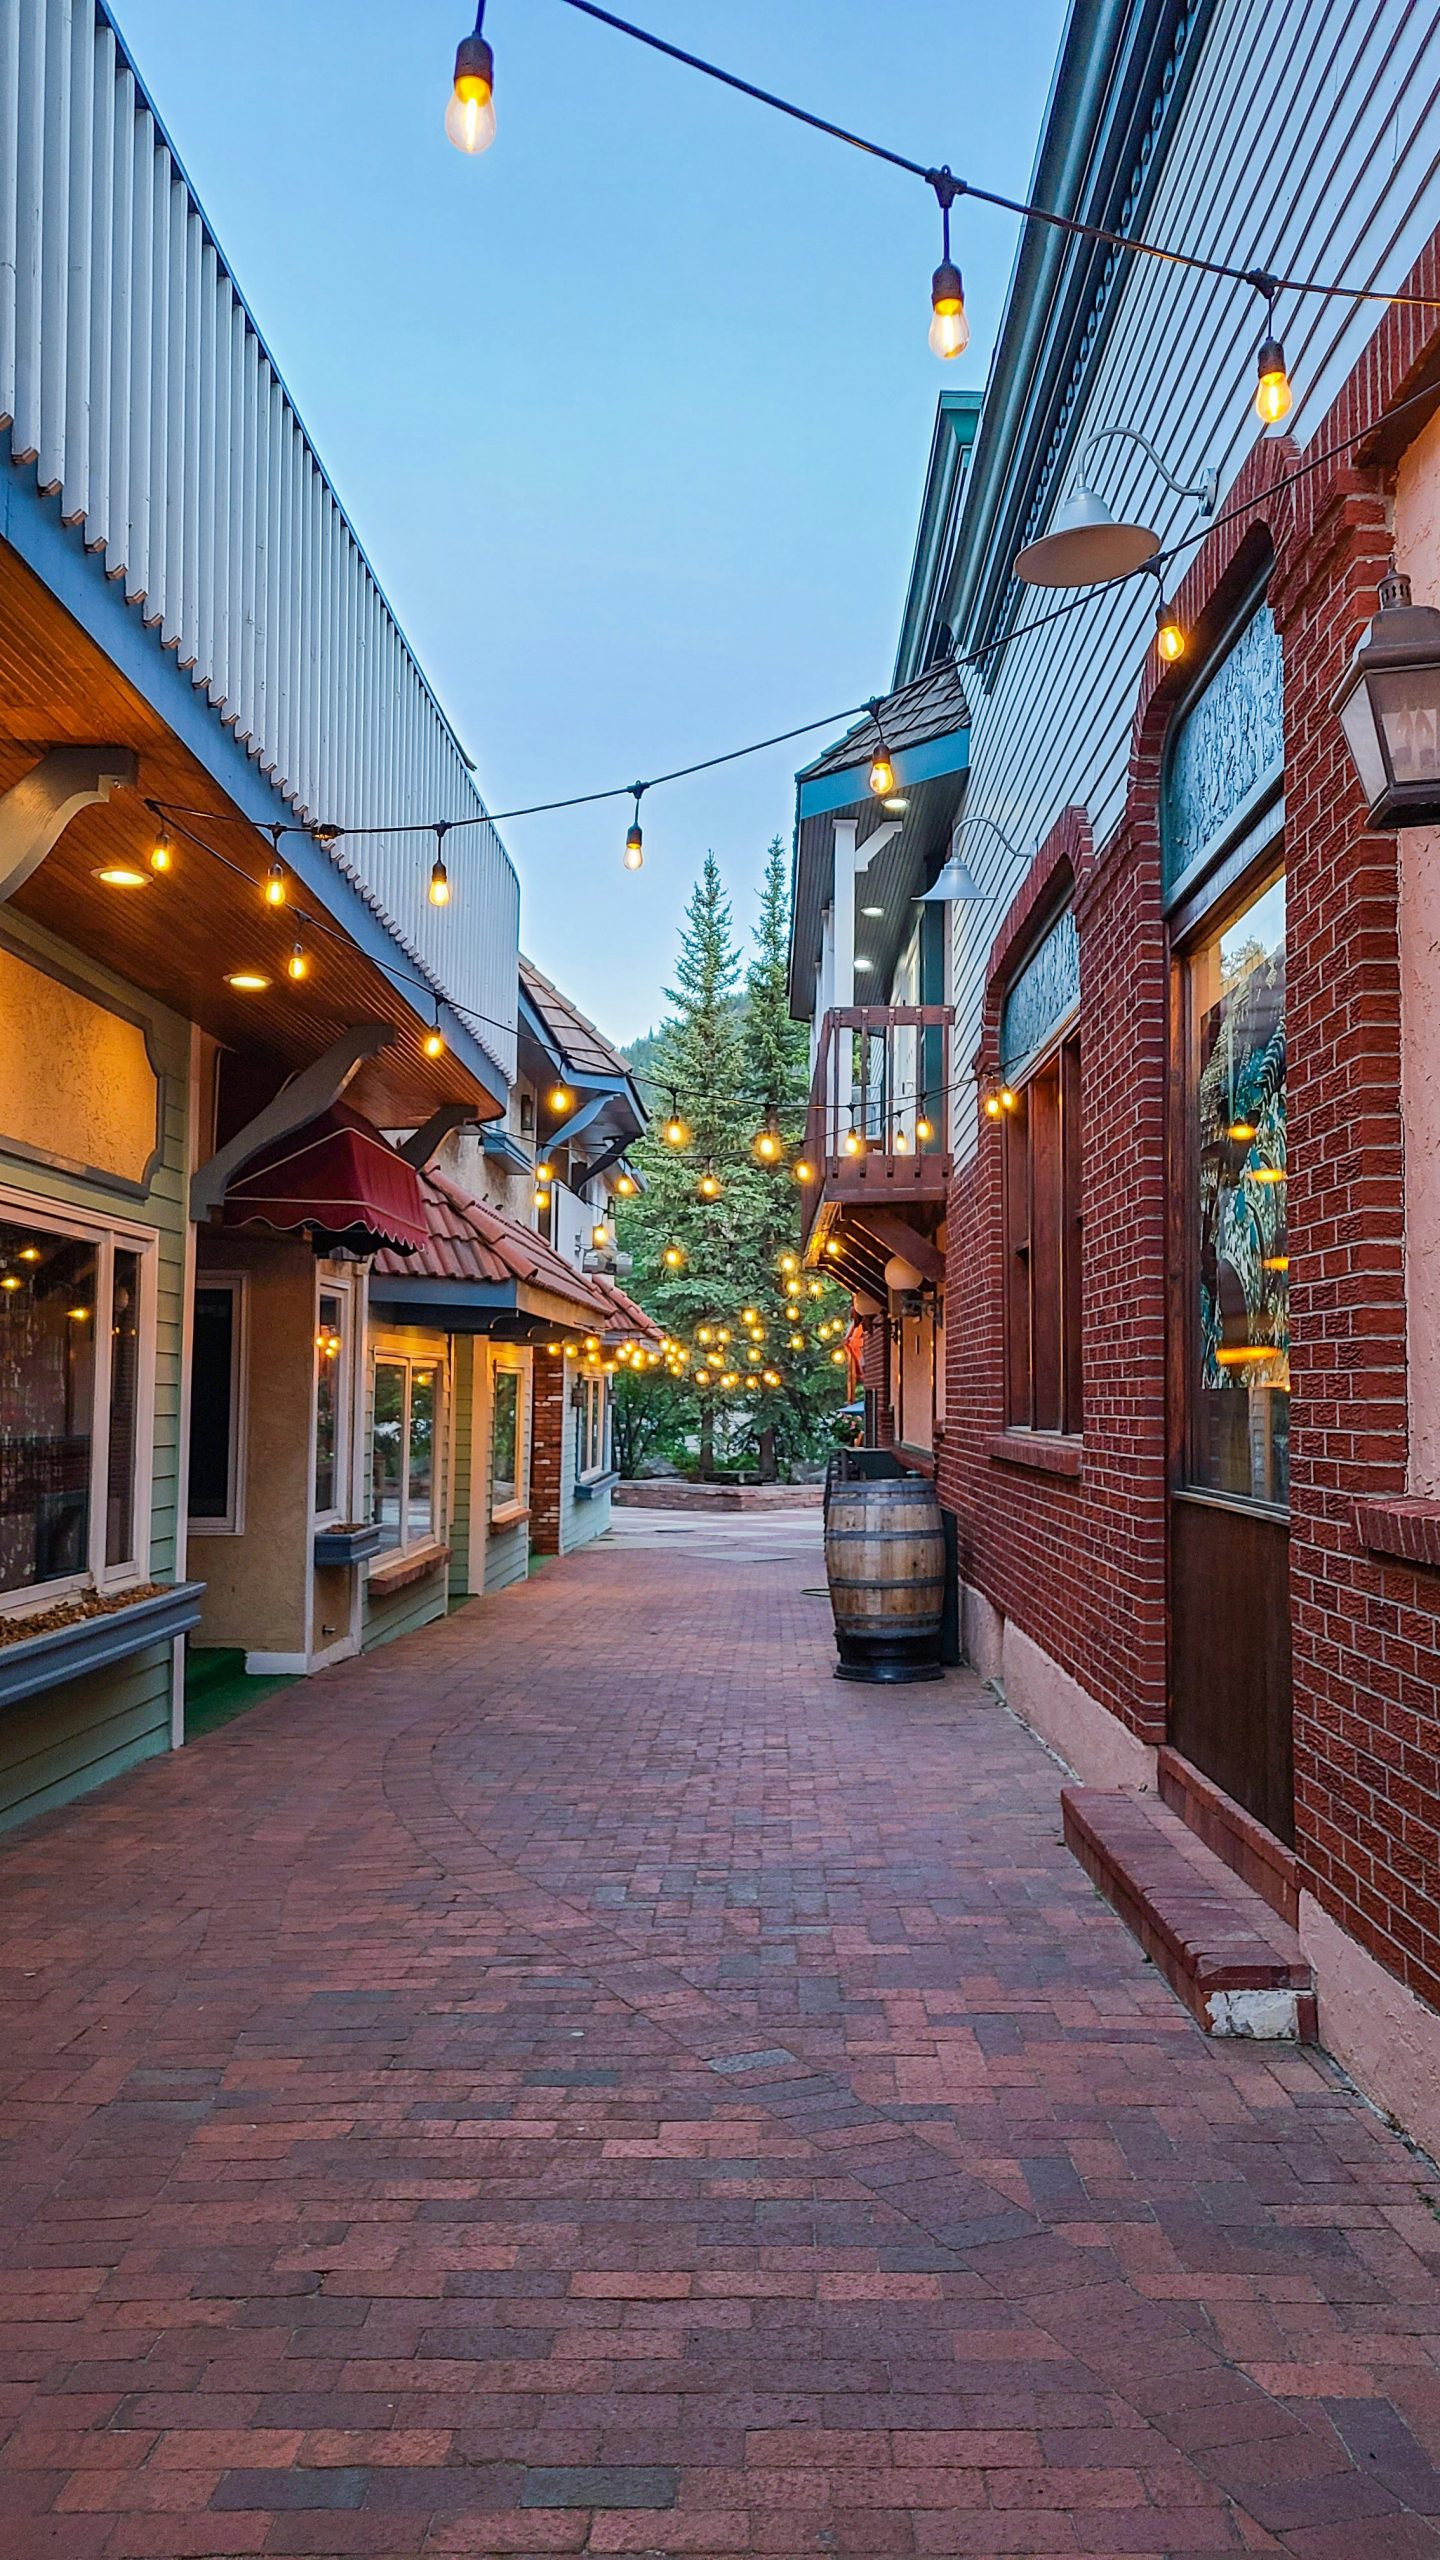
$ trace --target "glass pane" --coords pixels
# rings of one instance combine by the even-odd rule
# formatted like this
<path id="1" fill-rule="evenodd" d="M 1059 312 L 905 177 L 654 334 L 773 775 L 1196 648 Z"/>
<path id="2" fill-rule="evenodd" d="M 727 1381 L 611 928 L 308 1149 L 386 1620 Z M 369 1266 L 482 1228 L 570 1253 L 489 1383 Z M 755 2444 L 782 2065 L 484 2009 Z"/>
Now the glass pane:
<path id="1" fill-rule="evenodd" d="M 372 1518 L 382 1524 L 381 1548 L 388 1549 L 400 1546 L 403 1526 L 405 1367 L 400 1363 L 380 1359 L 376 1362 L 372 1443 Z"/>
<path id="2" fill-rule="evenodd" d="M 1244 1499 L 1284 1505 L 1288 1498 L 1288 1255 L 1286 1217 L 1285 992 L 1285 884 L 1276 879 L 1195 955 L 1190 964 L 1193 1037 L 1192 1127 L 1196 1173 L 1197 1319 L 1190 1438 L 1190 1480 L 1198 1486 Z"/>
<path id="3" fill-rule="evenodd" d="M 230 1287 L 201 1287 L 196 1288 L 194 1306 L 188 1511 L 192 1521 L 233 1519 L 231 1473 L 235 1296 Z"/>
<path id="4" fill-rule="evenodd" d="M 412 1372 L 409 1450 L 409 1504 L 407 1542 L 416 1543 L 435 1534 L 435 1453 L 438 1398 L 437 1373 L 433 1368 L 417 1368 Z"/>
<path id="5" fill-rule="evenodd" d="M 519 1394 L 520 1372 L 511 1366 L 495 1370 L 491 1465 L 491 1508 L 495 1509 L 519 1499 Z"/>
<path id="6" fill-rule="evenodd" d="M 132 1250 L 116 1248 L 113 1257 L 113 1287 L 111 1325 L 111 1366 L 105 1546 L 106 1565 L 121 1565 L 135 1561 L 134 1489 L 138 1420 L 140 1255 Z"/>
<path id="7" fill-rule="evenodd" d="M 315 1511 L 318 1517 L 333 1513 L 337 1509 L 339 1482 L 340 1405 L 343 1390 L 344 1302 L 339 1293 L 322 1291 L 319 1298 L 316 1349 Z"/>
<path id="8" fill-rule="evenodd" d="M 0 1592 L 13 1592 L 87 1570 L 94 1410 L 94 1341 L 98 1259 L 94 1244 L 0 1222 Z"/>

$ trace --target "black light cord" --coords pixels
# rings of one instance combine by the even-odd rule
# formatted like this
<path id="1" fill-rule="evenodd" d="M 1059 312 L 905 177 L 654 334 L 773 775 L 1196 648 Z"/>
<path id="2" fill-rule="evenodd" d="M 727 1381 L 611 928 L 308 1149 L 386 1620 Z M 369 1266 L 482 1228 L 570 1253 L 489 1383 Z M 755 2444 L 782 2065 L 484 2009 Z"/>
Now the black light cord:
<path id="1" fill-rule="evenodd" d="M 597 5 L 597 0 L 564 0 L 564 5 L 797 122 L 920 179 L 943 199 L 966 197 L 1066 232 L 1164 262 L 1243 284 L 1271 300 L 1279 290 L 1325 298 L 1393 303 L 1415 308 L 1440 309 L 1440 298 L 1343 283 L 1328 284 L 1278 275 L 1257 266 L 1245 267 L 1148 242 L 1059 212 L 1035 202 L 1013 198 L 953 176 L 950 170 L 927 166 L 794 103 Z"/>
<path id="2" fill-rule="evenodd" d="M 1144 562 L 1100 586 L 1075 590 L 1055 605 L 945 663 L 957 671 L 984 665 L 993 655 L 1142 577 L 1157 576 L 1215 532 L 1253 517 L 1256 507 L 1372 439 L 1415 407 L 1440 402 L 1440 382 L 1432 382 L 1403 397 L 1359 429 L 1325 447 L 1268 483 L 1263 491 L 1203 521 Z M 434 835 L 440 824 L 447 835 L 478 826 L 496 826 L 511 819 L 566 811 L 575 807 L 634 797 L 637 785 L 630 783 L 496 813 L 484 811 L 458 818 L 351 827 L 296 821 L 262 825 L 258 831 L 275 839 L 284 834 L 302 835 L 328 851 L 344 839 L 407 834 Z M 872 699 L 656 776 L 639 787 L 646 790 L 711 771 L 821 729 L 874 713 Z M 158 816 L 178 822 L 188 819 L 255 829 L 258 823 L 240 812 L 205 810 L 152 798 L 146 804 Z M 583 0 L 564 0 L 564 5 L 581 6 Z M 916 683 L 934 671 L 928 667 Z"/>

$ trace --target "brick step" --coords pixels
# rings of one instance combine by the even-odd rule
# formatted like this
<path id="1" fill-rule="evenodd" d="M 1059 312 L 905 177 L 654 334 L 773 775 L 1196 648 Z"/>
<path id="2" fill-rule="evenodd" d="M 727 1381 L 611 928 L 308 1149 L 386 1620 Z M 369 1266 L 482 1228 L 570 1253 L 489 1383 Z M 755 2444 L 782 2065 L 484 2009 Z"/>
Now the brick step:
<path id="1" fill-rule="evenodd" d="M 1312 2041 L 1317 2036 L 1313 1976 L 1295 1931 L 1154 1795 L 1069 1786 L 1062 1790 L 1064 1833 L 1072 1852 L 1205 2031 L 1217 2035 Z"/>

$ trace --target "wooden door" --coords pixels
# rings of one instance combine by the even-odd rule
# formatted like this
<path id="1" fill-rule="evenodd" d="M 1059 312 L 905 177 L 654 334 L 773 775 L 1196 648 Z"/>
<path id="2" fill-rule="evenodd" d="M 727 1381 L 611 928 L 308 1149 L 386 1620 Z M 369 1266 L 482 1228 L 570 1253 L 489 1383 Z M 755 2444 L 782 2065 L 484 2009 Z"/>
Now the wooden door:
<path id="1" fill-rule="evenodd" d="M 1281 871 L 1239 889 L 1199 930 L 1180 958 L 1176 1143 L 1172 1156 L 1174 1264 L 1181 1278 L 1172 1361 L 1173 1474 L 1170 1513 L 1170 1736 L 1177 1749 L 1283 1841 L 1293 1838 L 1288 1522 L 1289 1347 L 1285 1087 L 1285 883 Z"/>

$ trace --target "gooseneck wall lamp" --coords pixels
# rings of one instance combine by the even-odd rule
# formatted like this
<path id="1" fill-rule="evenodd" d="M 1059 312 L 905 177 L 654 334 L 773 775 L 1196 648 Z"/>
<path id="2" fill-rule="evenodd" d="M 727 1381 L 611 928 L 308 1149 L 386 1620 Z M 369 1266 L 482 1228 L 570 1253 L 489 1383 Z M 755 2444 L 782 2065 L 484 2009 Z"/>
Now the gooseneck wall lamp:
<path id="1" fill-rule="evenodd" d="M 1189 484 L 1174 477 L 1147 438 L 1132 428 L 1114 425 L 1089 437 L 1083 447 L 1076 481 L 1057 511 L 1049 531 L 1022 549 L 1013 563 L 1015 575 L 1026 583 L 1050 588 L 1073 588 L 1107 583 L 1142 568 L 1160 549 L 1160 536 L 1148 525 L 1116 518 L 1092 487 L 1094 457 L 1105 444 L 1120 440 L 1140 446 L 1172 494 L 1197 500 L 1203 517 L 1213 513 L 1218 493 L 1218 472 L 1211 467 Z"/>
<path id="2" fill-rule="evenodd" d="M 950 855 L 933 885 L 916 899 L 916 903 L 974 902 L 994 894 L 981 889 L 957 849 L 966 829 L 983 828 L 996 837 L 1006 852 L 1017 862 L 1027 865 L 1031 857 L 1013 844 L 996 822 L 978 813 L 960 819 L 952 835 Z"/>
<path id="3" fill-rule="evenodd" d="M 1410 582 L 1392 566 L 1379 591 L 1379 608 L 1357 649 L 1333 704 L 1367 797 L 1370 825 L 1381 829 L 1440 824 L 1440 608 L 1412 604 Z"/>

